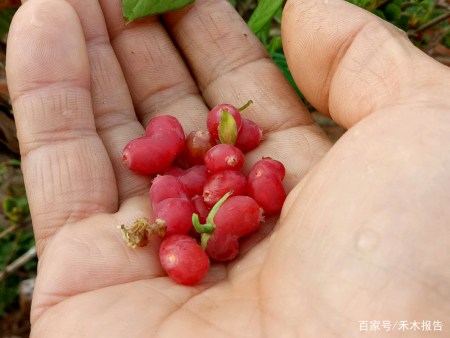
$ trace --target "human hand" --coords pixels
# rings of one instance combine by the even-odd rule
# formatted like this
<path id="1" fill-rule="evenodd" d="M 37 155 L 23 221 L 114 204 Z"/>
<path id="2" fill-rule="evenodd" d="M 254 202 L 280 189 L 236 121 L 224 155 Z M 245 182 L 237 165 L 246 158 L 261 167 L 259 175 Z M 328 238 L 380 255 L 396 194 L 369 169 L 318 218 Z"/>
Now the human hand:
<path id="1" fill-rule="evenodd" d="M 332 147 L 257 40 L 225 0 L 197 0 L 195 5 L 159 19 L 149 18 L 125 26 L 120 15 L 120 0 L 31 0 L 21 8 L 14 19 L 8 40 L 7 72 L 22 154 L 22 163 L 39 255 L 39 270 L 32 311 L 32 337 L 200 337 L 274 336 L 279 337 L 360 337 L 359 322 L 363 320 L 438 320 L 448 323 L 449 273 L 448 241 L 450 174 L 449 71 L 415 49 L 399 31 L 364 11 L 340 1 L 288 1 L 283 20 L 283 41 L 289 65 L 302 91 L 317 108 L 351 130 Z M 144 126 L 153 114 L 173 114 L 181 120 L 186 132 L 202 128 L 208 108 L 222 102 L 240 103 L 250 99 L 256 102 L 244 112 L 262 126 L 267 136 L 260 148 L 248 156 L 250 163 L 265 154 L 280 160 L 287 166 L 286 188 L 291 190 L 278 223 L 268 221 L 260 232 L 244 243 L 242 256 L 228 265 L 214 265 L 204 281 L 195 287 L 177 286 L 163 274 L 157 257 L 158 239 L 137 251 L 126 247 L 116 226 L 151 214 L 146 194 L 151 180 L 130 173 L 121 163 L 121 151 L 128 141 L 142 134 Z"/>

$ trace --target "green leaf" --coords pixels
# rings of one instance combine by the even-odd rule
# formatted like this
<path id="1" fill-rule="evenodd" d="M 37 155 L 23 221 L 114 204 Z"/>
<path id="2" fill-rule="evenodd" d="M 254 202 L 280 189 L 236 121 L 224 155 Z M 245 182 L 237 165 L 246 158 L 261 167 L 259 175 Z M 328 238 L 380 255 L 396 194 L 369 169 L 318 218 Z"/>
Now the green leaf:
<path id="1" fill-rule="evenodd" d="M 282 41 L 281 36 L 274 36 L 270 41 L 266 48 L 269 53 L 273 53 L 282 51 Z"/>
<path id="2" fill-rule="evenodd" d="M 13 166 L 20 167 L 21 165 L 21 161 L 16 159 L 9 159 L 11 160 L 7 161 L 7 164 L 11 166 Z"/>
<path id="3" fill-rule="evenodd" d="M 278 10 L 283 4 L 285 0 L 260 0 L 257 6 L 249 20 L 248 23 L 249 26 L 254 33 L 256 33 L 266 25 L 272 18 L 276 14 Z"/>
<path id="4" fill-rule="evenodd" d="M 384 11 L 386 18 L 389 22 L 391 22 L 399 20 L 402 14 L 401 7 L 395 4 L 391 3 L 387 5 Z"/>
<path id="5" fill-rule="evenodd" d="M 0 11 L 0 36 L 2 37 L 7 33 L 8 33 L 11 21 L 17 9 L 15 8 L 6 8 L 1 10 Z"/>
<path id="6" fill-rule="evenodd" d="M 376 15 L 381 18 L 381 19 L 386 20 L 386 18 L 384 14 L 381 10 L 376 9 L 371 12 Z"/>
<path id="7" fill-rule="evenodd" d="M 122 0 L 122 13 L 125 19 L 129 22 L 139 18 L 151 15 L 161 14 L 182 8 L 194 2 L 196 0 L 173 0 L 169 1 L 165 0 Z"/>
<path id="8" fill-rule="evenodd" d="M 7 214 L 12 213 L 17 207 L 17 203 L 15 199 L 11 197 L 5 197 L 3 201 L 2 200 L 2 205 L 4 213 Z"/>
<path id="9" fill-rule="evenodd" d="M 281 71 L 300 97 L 303 99 L 305 98 L 298 88 L 296 84 L 288 67 L 285 55 L 282 53 L 274 52 L 276 53 L 271 53 L 270 55 L 272 59 Z"/>

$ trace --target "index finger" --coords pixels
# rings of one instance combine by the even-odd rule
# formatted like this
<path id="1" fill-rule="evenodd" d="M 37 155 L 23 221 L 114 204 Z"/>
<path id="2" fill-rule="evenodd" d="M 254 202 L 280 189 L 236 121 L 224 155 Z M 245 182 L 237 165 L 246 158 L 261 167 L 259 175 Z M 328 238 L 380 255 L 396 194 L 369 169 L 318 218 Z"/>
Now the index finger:
<path id="1" fill-rule="evenodd" d="M 8 85 L 10 90 L 15 115 L 22 158 L 22 166 L 37 244 L 38 252 L 42 252 L 45 243 L 62 225 L 74 222 L 98 212 L 113 212 L 117 210 L 117 193 L 115 177 L 108 155 L 97 133 L 93 116 L 90 89 L 89 63 L 83 33 L 76 14 L 65 1 L 49 0 L 38 0 L 25 3 L 19 10 L 12 23 L 8 39 L 7 68 Z"/>

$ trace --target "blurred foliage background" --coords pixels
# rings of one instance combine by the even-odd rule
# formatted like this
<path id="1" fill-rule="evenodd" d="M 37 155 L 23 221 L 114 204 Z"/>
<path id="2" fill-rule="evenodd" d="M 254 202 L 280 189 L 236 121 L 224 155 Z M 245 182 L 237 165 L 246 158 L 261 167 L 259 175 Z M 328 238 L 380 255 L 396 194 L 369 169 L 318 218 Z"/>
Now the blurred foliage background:
<path id="1" fill-rule="evenodd" d="M 5 72 L 5 56 L 7 36 L 11 19 L 20 4 L 20 0 L 0 0 L 0 203 L 0 338 L 13 337 L 29 337 L 29 309 L 37 265 L 37 261 L 27 199 L 20 168 L 20 158 L 14 123 L 14 119 L 7 87 Z M 347 0 L 350 2 L 371 12 L 405 31 L 412 42 L 426 53 L 446 65 L 450 66 L 450 2 L 446 0 Z M 280 23 L 281 23 L 284 0 L 229 0 L 265 46 L 271 57 L 303 99 L 302 95 L 296 86 L 289 71 L 282 47 Z M 313 111 L 317 121 L 328 133 L 331 139 L 335 140 L 345 131 L 330 120 Z"/>

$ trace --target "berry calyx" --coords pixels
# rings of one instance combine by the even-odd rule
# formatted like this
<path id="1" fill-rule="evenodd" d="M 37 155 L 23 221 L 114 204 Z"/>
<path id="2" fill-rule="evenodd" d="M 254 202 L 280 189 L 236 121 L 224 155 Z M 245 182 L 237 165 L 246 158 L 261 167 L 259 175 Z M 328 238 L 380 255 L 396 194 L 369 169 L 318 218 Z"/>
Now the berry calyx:
<path id="1" fill-rule="evenodd" d="M 238 133 L 238 129 L 236 123 L 236 122 L 232 115 L 226 111 L 223 111 L 222 113 L 220 122 L 218 128 L 218 134 L 220 143 L 225 144 L 234 144 L 236 141 Z"/>
<path id="2" fill-rule="evenodd" d="M 216 140 L 220 140 L 219 133 L 219 125 L 221 122 L 223 113 L 229 113 L 233 119 L 227 118 L 230 124 L 232 124 L 232 120 L 234 120 L 236 130 L 236 134 L 240 130 L 242 123 L 242 118 L 238 109 L 234 106 L 230 104 L 219 104 L 212 109 L 209 113 L 207 119 L 207 128 L 212 137 Z"/>
<path id="3" fill-rule="evenodd" d="M 126 228 L 123 224 L 118 227 L 122 231 L 122 236 L 127 245 L 133 248 L 146 246 L 148 241 L 148 231 L 147 233 L 149 222 L 147 218 L 138 218 L 133 224 L 130 228 Z"/>

